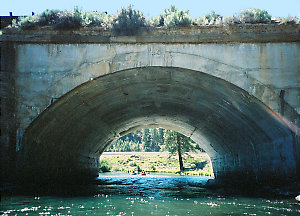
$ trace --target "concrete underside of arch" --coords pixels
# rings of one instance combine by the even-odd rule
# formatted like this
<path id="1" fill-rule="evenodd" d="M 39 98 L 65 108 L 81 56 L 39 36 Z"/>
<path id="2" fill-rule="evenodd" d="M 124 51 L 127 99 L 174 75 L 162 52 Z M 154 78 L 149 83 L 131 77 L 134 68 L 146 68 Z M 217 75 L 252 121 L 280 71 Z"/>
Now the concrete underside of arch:
<path id="1" fill-rule="evenodd" d="M 77 179 L 82 180 L 93 178 L 98 174 L 99 156 L 110 143 L 123 135 L 139 128 L 162 127 L 175 130 L 188 136 L 203 146 L 211 158 L 215 176 L 220 181 L 254 182 L 269 184 L 279 184 L 299 180 L 297 150 L 297 137 L 284 123 L 278 115 L 245 91 L 221 79 L 196 71 L 186 69 L 170 67 L 143 67 L 111 73 L 85 83 L 74 89 L 59 99 L 44 111 L 27 129 L 24 138 L 24 143 L 19 160 L 21 164 L 19 170 L 24 180 L 33 180 L 40 181 Z"/>

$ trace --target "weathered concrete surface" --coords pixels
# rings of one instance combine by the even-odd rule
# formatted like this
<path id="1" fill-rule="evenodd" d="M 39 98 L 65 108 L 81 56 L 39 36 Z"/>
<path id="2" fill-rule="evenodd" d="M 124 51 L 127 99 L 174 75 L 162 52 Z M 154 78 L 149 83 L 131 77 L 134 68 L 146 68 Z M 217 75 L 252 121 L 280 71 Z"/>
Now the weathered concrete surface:
<path id="1" fill-rule="evenodd" d="M 86 169 L 86 173 L 90 170 L 91 166 L 97 169 L 97 158 L 111 141 L 123 134 L 141 127 L 160 126 L 178 131 L 201 143 L 210 156 L 216 177 L 221 179 L 229 173 L 240 175 L 252 180 L 256 178 L 260 180 L 271 177 L 274 181 L 280 178 L 292 178 L 295 174 L 296 163 L 292 138 L 290 130 L 283 125 L 273 116 L 271 111 L 256 99 L 235 86 L 224 81 L 196 71 L 170 67 L 147 67 L 126 70 L 110 74 L 89 82 L 77 88 L 56 102 L 29 127 L 27 137 L 27 146 L 23 149 L 27 152 L 25 160 L 29 169 L 39 164 L 42 170 L 47 166 L 47 174 L 51 169 L 60 170 L 65 174 L 69 171 L 72 173 Z"/>
<path id="2" fill-rule="evenodd" d="M 174 36 L 171 30 L 162 30 L 149 36 L 141 35 L 130 37 L 117 37 L 101 34 L 98 39 L 109 38 L 109 43 L 92 41 L 81 43 L 68 42 L 66 37 L 64 44 L 59 38 L 65 34 L 47 33 L 37 35 L 20 33 L 11 35 L 7 34 L 4 38 L 6 48 L 1 57 L 3 64 L 2 81 L 5 85 L 2 92 L 6 96 L 1 102 L 2 114 L 0 119 L 6 124 L 1 126 L 3 147 L 11 148 L 3 152 L 14 152 L 13 148 L 22 149 L 20 161 L 25 164 L 21 168 L 29 173 L 37 172 L 47 177 L 78 174 L 79 170 L 86 176 L 95 175 L 98 164 L 98 156 L 111 141 L 139 127 L 159 126 L 174 129 L 193 138 L 204 146 L 211 156 L 216 178 L 223 179 L 233 173 L 236 178 L 249 179 L 265 182 L 271 178 L 276 182 L 299 179 L 299 140 L 300 84 L 299 61 L 299 38 L 291 40 L 284 37 L 274 30 L 267 33 L 261 42 L 269 40 L 274 43 L 260 43 L 257 33 L 251 36 L 256 43 L 242 43 L 247 34 L 240 32 L 241 41 L 237 41 L 238 32 L 233 33 L 234 37 L 227 36 L 228 40 L 235 43 L 224 43 L 220 37 L 227 29 L 207 30 L 204 45 L 199 30 L 187 29 L 185 36 Z M 169 39 L 167 43 L 161 43 L 156 40 L 160 34 Z M 299 36 L 299 28 L 295 27 L 287 31 Z M 81 35 L 77 32 L 79 40 L 83 39 L 86 34 Z M 209 33 L 212 41 L 221 43 L 208 43 Z M 25 141 L 21 139 L 26 129 Z M 185 31 L 177 30 L 181 35 Z M 192 44 L 187 41 L 190 36 Z M 58 44 L 54 44 L 57 38 Z"/>
<path id="3" fill-rule="evenodd" d="M 277 112 L 281 114 L 281 104 L 280 91 L 284 90 L 284 101 L 288 103 L 284 107 L 288 113 L 289 105 L 300 113 L 299 86 L 299 44 L 293 43 L 276 43 L 274 44 L 210 44 L 186 45 L 142 44 L 135 45 L 121 44 L 41 44 L 26 44 L 16 45 L 16 66 L 15 64 L 17 93 L 17 112 L 20 117 L 20 126 L 25 129 L 51 102 L 83 83 L 103 75 L 126 69 L 139 67 L 158 66 L 177 67 L 195 70 L 223 79 L 243 89 L 256 97 Z"/>
<path id="4" fill-rule="evenodd" d="M 2 41 L 12 41 L 26 43 L 66 43 L 66 39 L 68 43 L 124 43 L 128 44 L 145 43 L 183 43 L 187 44 L 196 43 L 244 43 L 289 42 L 295 42 L 299 41 L 299 25 L 280 25 L 274 24 L 268 25 L 260 24 L 256 25 L 250 24 L 245 24 L 241 25 L 217 26 L 201 26 L 185 27 L 163 28 L 142 28 L 136 35 L 130 36 L 123 36 L 115 35 L 114 32 L 106 31 L 102 28 L 91 28 L 68 31 L 56 31 L 48 27 L 44 27 L 40 30 L 36 29 L 23 31 L 14 29 L 5 29 L 5 33 L 2 37 Z"/>

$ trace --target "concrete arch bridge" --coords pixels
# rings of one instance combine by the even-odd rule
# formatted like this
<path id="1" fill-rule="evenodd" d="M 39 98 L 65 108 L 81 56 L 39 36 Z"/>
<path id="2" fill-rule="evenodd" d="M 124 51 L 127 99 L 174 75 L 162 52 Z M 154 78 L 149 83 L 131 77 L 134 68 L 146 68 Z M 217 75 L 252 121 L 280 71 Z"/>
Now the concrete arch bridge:
<path id="1" fill-rule="evenodd" d="M 225 182 L 229 179 L 239 182 L 246 180 L 265 184 L 281 184 L 299 180 L 300 149 L 299 145 L 300 105 L 299 40 L 299 26 L 268 27 L 267 32 L 260 26 L 253 27 L 227 27 L 144 30 L 133 36 L 115 36 L 110 33 L 97 30 L 81 30 L 70 32 L 55 32 L 51 30 L 19 32 L 7 29 L 1 37 L 1 80 L 2 84 L 1 97 L 1 152 L 2 176 L 6 176 L 10 173 L 32 180 L 67 179 L 71 178 L 86 179 L 97 175 L 99 163 L 99 156 L 111 142 L 128 133 L 140 128 L 161 127 L 178 131 L 202 145 L 211 158 L 215 177 L 219 180 Z"/>

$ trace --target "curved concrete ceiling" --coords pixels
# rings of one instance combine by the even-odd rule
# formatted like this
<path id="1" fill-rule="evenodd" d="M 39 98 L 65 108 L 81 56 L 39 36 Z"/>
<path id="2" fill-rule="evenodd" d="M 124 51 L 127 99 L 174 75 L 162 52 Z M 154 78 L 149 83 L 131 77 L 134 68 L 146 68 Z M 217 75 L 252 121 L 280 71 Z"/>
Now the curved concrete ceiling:
<path id="1" fill-rule="evenodd" d="M 200 72 L 181 68 L 163 67 L 144 67 L 120 71 L 97 78 L 81 85 L 59 99 L 40 115 L 30 126 L 26 132 L 27 142 L 25 148 L 29 152 L 38 153 L 39 160 L 48 160 L 48 163 L 64 163 L 61 158 L 74 161 L 82 160 L 73 158 L 98 157 L 112 141 L 123 135 L 139 128 L 156 127 L 163 127 L 178 131 L 190 137 L 201 145 L 209 154 L 212 160 L 215 171 L 220 172 L 237 169 L 258 169 L 264 166 L 261 161 L 269 157 L 273 164 L 273 159 L 278 157 L 271 154 L 275 148 L 283 148 L 280 140 L 288 139 L 291 132 L 272 115 L 272 111 L 255 98 L 243 90 L 225 81 Z M 289 149 L 283 154 L 288 157 L 291 146 L 284 146 Z M 271 150 L 270 154 L 265 153 L 266 149 Z M 49 155 L 42 154 L 43 151 L 47 151 Z M 286 163 L 295 163 L 287 159 Z"/>

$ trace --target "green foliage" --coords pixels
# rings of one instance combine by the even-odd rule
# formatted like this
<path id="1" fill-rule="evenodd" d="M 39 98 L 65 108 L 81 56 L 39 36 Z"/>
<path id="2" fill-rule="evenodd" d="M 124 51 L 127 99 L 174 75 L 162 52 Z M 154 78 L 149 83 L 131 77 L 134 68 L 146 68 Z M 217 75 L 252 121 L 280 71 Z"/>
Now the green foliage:
<path id="1" fill-rule="evenodd" d="M 136 167 L 137 165 L 135 161 L 131 161 L 128 165 L 131 167 Z"/>
<path id="2" fill-rule="evenodd" d="M 216 22 L 216 20 L 222 18 L 221 15 L 218 14 L 213 11 L 211 13 L 204 16 L 204 17 L 209 23 L 212 22 Z"/>
<path id="3" fill-rule="evenodd" d="M 194 169 L 202 169 L 207 165 L 207 161 L 197 161 L 197 159 L 194 163 L 195 166 Z"/>
<path id="4" fill-rule="evenodd" d="M 75 8 L 73 12 L 66 12 L 68 11 L 63 12 L 59 10 L 46 10 L 39 15 L 30 16 L 26 17 L 21 17 L 18 21 L 14 19 L 12 26 L 17 28 L 26 29 L 31 29 L 40 26 L 53 26 L 53 28 L 58 29 L 77 29 L 81 27 L 82 25 L 82 18 L 81 14 L 82 12 L 77 8 Z"/>
<path id="5" fill-rule="evenodd" d="M 31 29 L 40 26 L 53 26 L 53 28 L 58 29 L 76 29 L 82 26 L 82 19 L 81 14 L 82 12 L 77 8 L 75 8 L 73 12 L 66 12 L 68 11 L 63 12 L 59 10 L 46 10 L 40 14 L 38 15 L 31 16 L 25 17 L 21 17 L 18 21 L 14 19 L 12 26 L 17 28 L 26 29 Z"/>
<path id="6" fill-rule="evenodd" d="M 259 9 L 254 9 L 250 8 L 250 9 L 241 10 L 241 11 L 238 16 L 240 22 L 243 23 L 270 23 L 271 21 L 271 15 L 269 15 L 267 11 Z"/>
<path id="7" fill-rule="evenodd" d="M 159 139 L 159 144 L 161 147 L 164 143 L 164 135 L 165 129 L 161 128 L 158 129 Z"/>
<path id="8" fill-rule="evenodd" d="M 114 20 L 112 25 L 112 29 L 119 34 L 130 35 L 132 35 L 136 33 L 139 29 L 141 27 L 145 26 L 145 18 L 142 13 L 137 10 L 134 10 L 131 5 L 126 9 L 124 7 L 118 14 L 116 18 Z"/>
<path id="9" fill-rule="evenodd" d="M 158 152 L 160 149 L 159 143 L 160 145 L 160 139 L 158 130 L 155 128 L 153 129 L 151 129 L 152 142 L 152 146 L 151 147 L 152 151 Z"/>
<path id="10" fill-rule="evenodd" d="M 128 134 L 120 138 L 111 144 L 105 151 L 112 152 L 132 152 L 136 151 L 137 152 L 142 151 L 151 152 L 168 151 L 164 142 L 166 130 L 162 128 L 155 128 L 151 129 L 148 129 L 138 130 L 134 132 Z M 197 151 L 201 151 L 204 152 L 204 150 L 198 145 L 200 144 L 193 144 L 193 145 Z"/>
<path id="11" fill-rule="evenodd" d="M 110 163 L 106 160 L 102 159 L 101 161 L 100 159 L 100 164 L 99 171 L 102 172 L 110 172 L 111 171 L 111 167 Z"/>
<path id="12" fill-rule="evenodd" d="M 149 23 L 149 25 L 153 27 L 157 27 L 164 26 L 164 23 L 162 18 L 160 17 L 162 16 L 154 16 L 156 17 L 152 17 Z"/>
<path id="13" fill-rule="evenodd" d="M 125 154 L 121 153 L 117 155 L 105 154 L 101 155 L 101 159 L 109 161 L 112 171 L 123 171 L 127 172 L 129 170 L 133 170 L 140 171 L 144 170 L 152 172 L 175 173 L 179 167 L 178 160 L 176 156 L 169 156 L 171 155 L 165 152 L 163 153 L 149 153 Z M 209 159 L 208 155 L 202 153 L 198 154 L 190 153 L 191 156 L 186 157 L 186 159 L 183 159 L 186 169 L 186 171 L 197 173 L 201 171 L 210 173 L 211 168 L 210 167 Z M 132 164 L 136 164 L 136 166 L 131 166 Z"/>
<path id="14" fill-rule="evenodd" d="M 115 152 L 125 152 L 138 151 L 142 150 L 140 148 L 140 143 L 138 142 L 126 140 L 122 140 L 122 138 L 119 139 L 111 144 L 106 150 L 106 151 Z"/>
<path id="15" fill-rule="evenodd" d="M 231 25 L 238 24 L 240 23 L 239 19 L 235 16 L 225 16 L 227 17 L 223 17 L 222 20 L 223 25 Z"/>
<path id="16" fill-rule="evenodd" d="M 56 29 L 64 30 L 73 29 L 79 29 L 82 25 L 81 26 L 81 21 L 80 16 L 77 15 L 79 14 L 69 13 L 64 13 L 60 15 L 55 26 Z"/>
<path id="17" fill-rule="evenodd" d="M 183 165 L 183 154 L 187 152 L 194 151 L 196 150 L 192 140 L 189 138 L 177 132 L 169 130 L 167 130 L 165 134 L 165 147 L 171 154 L 172 155 L 178 154 L 180 169 L 182 172 L 185 168 Z"/>
<path id="18" fill-rule="evenodd" d="M 152 137 L 151 137 L 150 133 L 150 129 L 144 129 L 143 132 L 144 132 L 143 135 L 143 146 L 145 151 L 150 152 L 151 150 Z"/>
<path id="19" fill-rule="evenodd" d="M 196 142 L 195 149 L 201 152 L 205 152 L 205 151 L 202 147 L 201 149 L 200 145 L 197 143 Z"/>
<path id="20" fill-rule="evenodd" d="M 181 153 L 182 154 L 186 152 L 192 152 L 196 151 L 194 142 L 189 138 L 177 132 L 169 130 L 166 130 L 164 139 L 165 143 L 165 148 L 173 155 L 177 154 L 179 150 Z"/>
<path id="21" fill-rule="evenodd" d="M 193 19 L 193 24 L 196 25 L 213 25 L 222 24 L 222 16 L 218 14 L 213 11 L 210 12 L 212 13 L 204 15 L 200 18 Z"/>
<path id="22" fill-rule="evenodd" d="M 140 166 L 138 164 L 136 168 L 138 172 L 141 172 L 142 170 Z"/>
<path id="23" fill-rule="evenodd" d="M 96 11 L 94 12 L 85 12 L 81 14 L 82 18 L 83 26 L 90 27 L 97 27 L 95 26 L 103 27 L 107 27 L 111 24 L 108 23 L 111 22 L 110 16 L 105 13 L 100 13 Z"/>
<path id="24" fill-rule="evenodd" d="M 200 176 L 211 176 L 211 173 L 208 171 L 199 170 L 197 171 L 185 171 L 182 173 L 181 174 L 185 175 Z"/>
<path id="25" fill-rule="evenodd" d="M 77 7 L 75 7 L 73 12 L 70 12 L 58 13 L 58 19 L 56 20 L 55 27 L 57 29 L 63 30 L 64 28 L 65 30 L 72 29 L 79 29 L 82 25 L 82 11 Z"/>
<path id="26" fill-rule="evenodd" d="M 275 19 L 271 21 L 274 21 L 275 23 L 284 24 L 300 24 L 300 18 L 296 17 L 294 17 L 288 16 L 290 17 L 285 17 L 273 18 Z"/>
<path id="27" fill-rule="evenodd" d="M 12 27 L 16 28 L 20 28 L 25 30 L 30 29 L 32 29 L 38 26 L 39 26 L 39 16 L 35 15 L 34 16 L 22 17 L 19 18 L 19 20 L 13 20 L 12 25 Z"/>
<path id="28" fill-rule="evenodd" d="M 163 14 L 160 15 L 159 20 L 158 18 L 154 18 L 153 21 L 154 26 L 166 26 L 170 27 L 181 26 L 188 26 L 190 25 L 192 20 L 191 19 L 188 11 L 183 11 L 179 9 L 175 8 L 175 7 L 173 4 L 169 9 L 165 9 L 163 13 Z"/>
<path id="29" fill-rule="evenodd" d="M 50 25 L 55 25 L 57 22 L 59 18 L 60 14 L 64 13 L 63 12 L 59 10 L 47 10 L 49 9 L 46 10 L 39 15 L 39 25 L 43 26 Z"/>
<path id="30" fill-rule="evenodd" d="M 113 168 L 112 166 L 112 171 L 115 172 L 119 172 L 123 170 L 118 166 L 114 166 Z"/>
<path id="31" fill-rule="evenodd" d="M 13 21 L 12 28 L 31 29 L 41 26 L 52 26 L 52 28 L 61 30 L 68 29 L 77 29 L 81 27 L 100 27 L 113 30 L 116 34 L 123 35 L 132 35 L 137 33 L 140 28 L 144 26 L 157 27 L 167 26 L 168 27 L 184 26 L 199 25 L 223 25 L 248 24 L 265 23 L 286 24 L 300 24 L 299 18 L 295 17 L 277 18 L 271 19 L 271 15 L 266 10 L 256 9 L 251 9 L 253 8 L 242 10 L 238 15 L 223 17 L 213 11 L 209 14 L 193 19 L 191 19 L 188 11 L 183 11 L 172 6 L 164 11 L 160 16 L 153 17 L 150 21 L 147 21 L 141 11 L 135 10 L 130 5 L 128 8 L 124 8 L 119 11 L 117 15 L 109 15 L 105 13 L 101 13 L 96 11 L 90 12 L 84 12 L 77 7 L 75 7 L 73 11 L 47 10 L 38 15 L 23 17 L 19 17 L 19 19 Z"/>

